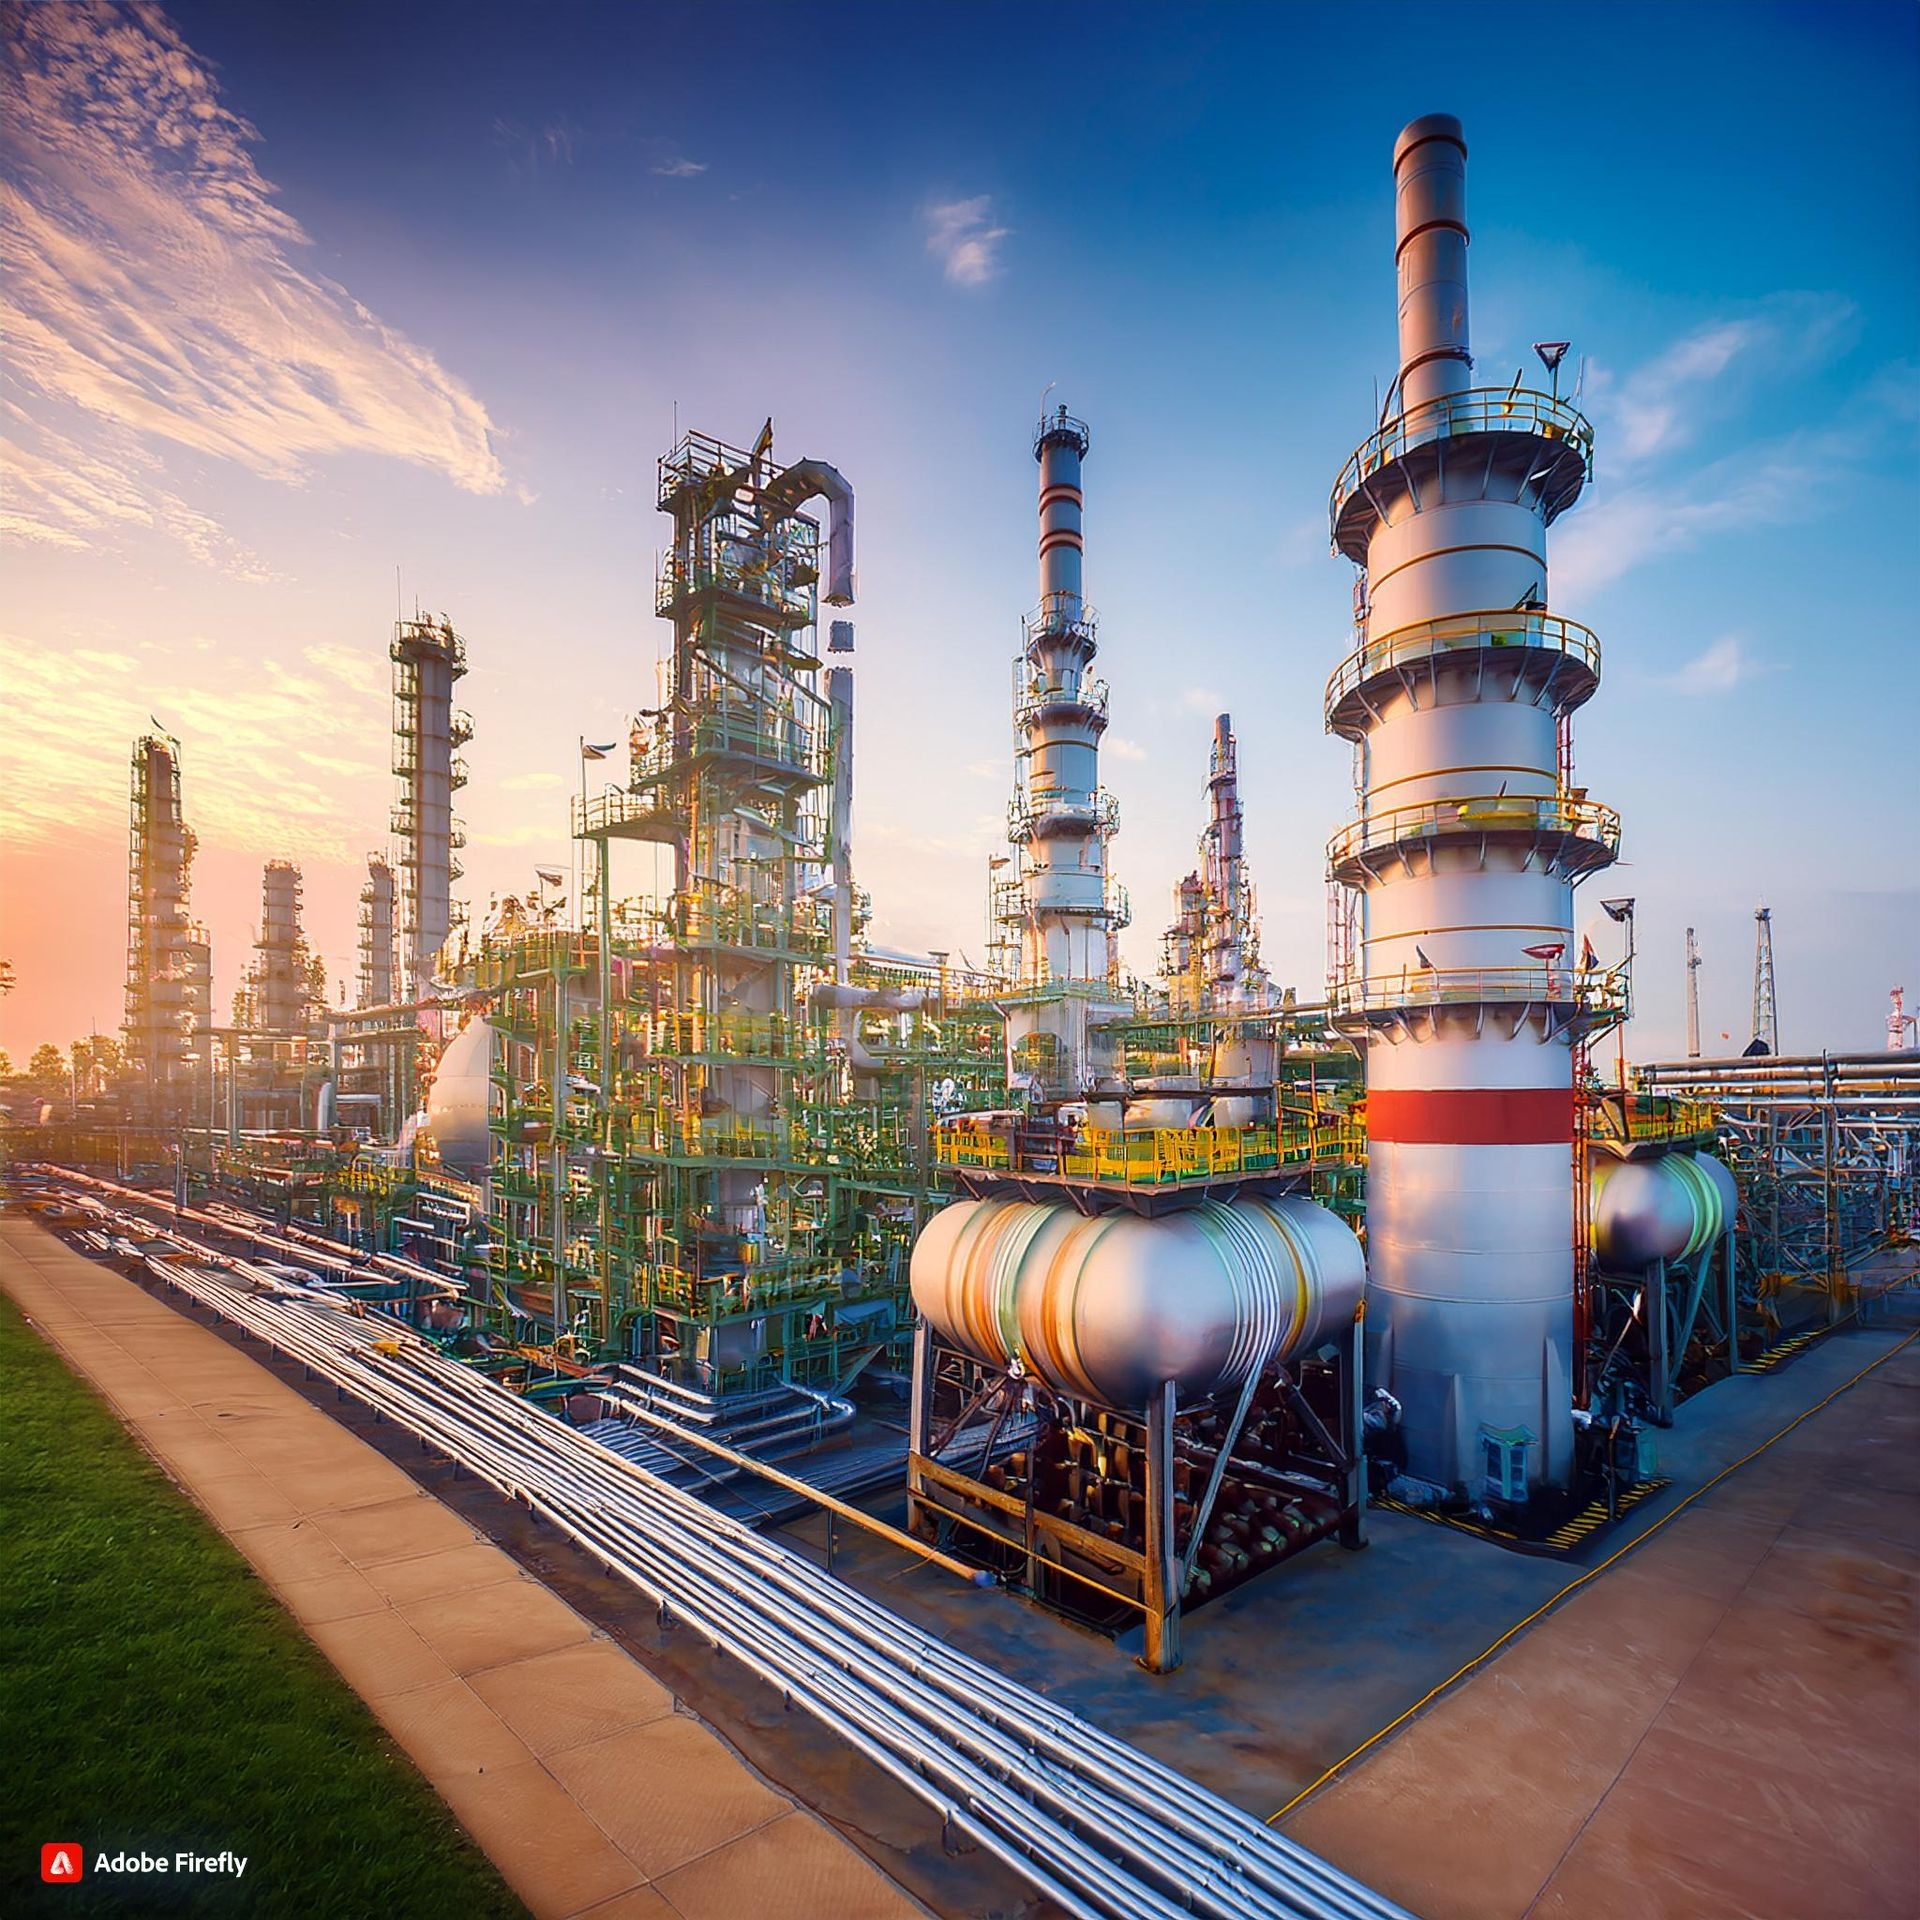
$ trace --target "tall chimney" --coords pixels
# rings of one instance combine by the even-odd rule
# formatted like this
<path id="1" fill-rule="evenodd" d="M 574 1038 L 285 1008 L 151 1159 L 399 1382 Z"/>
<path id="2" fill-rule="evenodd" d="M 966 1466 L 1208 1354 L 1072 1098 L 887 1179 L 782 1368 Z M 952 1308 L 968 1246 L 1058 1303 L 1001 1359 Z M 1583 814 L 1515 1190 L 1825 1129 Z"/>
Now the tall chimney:
<path id="1" fill-rule="evenodd" d="M 1460 122 L 1451 115 L 1433 114 L 1414 121 L 1402 132 L 1394 150 L 1401 404 L 1408 411 L 1443 395 L 1467 390 L 1471 380 L 1468 321 L 1465 179 L 1466 148 Z"/>

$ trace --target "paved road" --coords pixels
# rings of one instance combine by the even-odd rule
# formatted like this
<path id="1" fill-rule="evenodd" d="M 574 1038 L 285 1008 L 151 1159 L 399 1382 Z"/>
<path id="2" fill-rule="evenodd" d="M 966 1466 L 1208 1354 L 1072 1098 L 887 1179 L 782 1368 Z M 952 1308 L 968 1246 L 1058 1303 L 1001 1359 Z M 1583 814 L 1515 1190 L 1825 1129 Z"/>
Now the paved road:
<path id="1" fill-rule="evenodd" d="M 1292 1815 L 1286 1831 L 1431 1920 L 1902 1920 L 1920 1910 L 1920 1682 L 1920 1341 L 1901 1349 L 1712 1491 Z M 1840 1335 L 1822 1345 L 1869 1366 L 1876 1341 Z"/>

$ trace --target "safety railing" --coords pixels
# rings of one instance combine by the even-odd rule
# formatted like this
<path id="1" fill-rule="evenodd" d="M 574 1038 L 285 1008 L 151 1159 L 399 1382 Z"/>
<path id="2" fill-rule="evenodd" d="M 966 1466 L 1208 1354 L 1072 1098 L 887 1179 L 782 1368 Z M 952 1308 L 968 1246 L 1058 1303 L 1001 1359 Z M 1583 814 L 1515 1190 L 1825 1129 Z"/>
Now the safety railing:
<path id="1" fill-rule="evenodd" d="M 1075 596 L 1063 594 L 1051 596 L 1022 617 L 1023 638 L 1029 654 L 1036 646 L 1069 643 L 1082 647 L 1089 655 L 1096 649 L 1098 617 L 1096 609 Z"/>
<path id="2" fill-rule="evenodd" d="M 1109 712 L 1109 690 L 1107 682 L 1072 669 L 1056 674 L 1037 674 L 1028 661 L 1021 657 L 1013 663 L 1015 724 L 1023 728 L 1043 712 L 1057 708 L 1078 708 L 1104 722 Z"/>
<path id="3" fill-rule="evenodd" d="M 1336 1015 L 1450 1005 L 1578 1005 L 1610 1018 L 1624 1017 L 1628 1003 L 1624 972 L 1537 964 L 1533 966 L 1462 968 L 1407 967 L 1363 977 L 1339 975 L 1330 983 L 1329 1008 Z"/>
<path id="4" fill-rule="evenodd" d="M 1456 835 L 1529 834 L 1585 842 L 1612 859 L 1620 845 L 1620 819 L 1615 809 L 1563 792 L 1546 795 L 1500 794 L 1456 797 L 1375 811 L 1342 827 L 1328 842 L 1328 871 L 1333 878 L 1371 853 Z"/>
<path id="5" fill-rule="evenodd" d="M 1584 670 L 1583 678 L 1597 681 L 1600 664 L 1600 644 L 1589 628 L 1544 611 L 1488 610 L 1462 613 L 1406 626 L 1369 640 L 1341 662 L 1327 682 L 1325 704 L 1330 726 L 1342 704 L 1377 675 L 1459 654 L 1515 648 L 1555 654 Z"/>
<path id="6" fill-rule="evenodd" d="M 522 978 L 559 972 L 582 973 L 595 969 L 598 963 L 597 936 L 580 930 L 544 929 L 511 934 L 489 934 L 483 937 L 475 963 L 475 986 L 483 991 L 509 988 Z"/>
<path id="7" fill-rule="evenodd" d="M 797 1058 L 819 1051 L 813 1031 L 803 1023 L 778 1013 L 759 1013 L 725 1010 L 713 1014 L 691 1011 L 658 1015 L 646 1024 L 648 1052 L 665 1056 L 721 1055 L 751 1060 Z"/>
<path id="8" fill-rule="evenodd" d="M 635 794 L 615 788 L 582 799 L 576 795 L 571 802 L 571 829 L 573 838 L 589 838 L 638 831 L 645 833 L 666 831 L 673 815 L 655 793 Z"/>
<path id="9" fill-rule="evenodd" d="M 818 577 L 817 562 L 811 552 L 774 550 L 745 562 L 698 560 L 690 562 L 676 552 L 663 555 L 656 574 L 655 611 L 662 617 L 671 617 L 684 600 L 715 589 L 753 607 L 748 620 L 771 627 L 787 628 L 810 625 L 814 617 L 813 587 Z"/>
<path id="10" fill-rule="evenodd" d="M 390 646 L 390 659 L 397 663 L 412 665 L 431 655 L 444 658 L 458 675 L 464 674 L 467 665 L 464 641 L 445 622 L 437 623 L 427 620 L 403 621 Z"/>
<path id="11" fill-rule="evenodd" d="M 1717 1129 L 1714 1108 L 1707 1102 L 1680 1100 L 1656 1100 L 1649 1104 L 1644 1099 L 1633 1102 L 1622 1115 L 1617 1104 L 1603 1102 L 1596 1108 L 1592 1130 L 1596 1138 L 1634 1142 L 1655 1142 L 1711 1136 Z"/>
<path id="12" fill-rule="evenodd" d="M 1590 423 L 1571 405 L 1557 397 L 1518 388 L 1475 388 L 1426 400 L 1387 421 L 1356 450 L 1341 471 L 1330 496 L 1330 518 L 1336 527 L 1345 504 L 1368 478 L 1415 447 L 1456 436 L 1503 432 L 1520 433 L 1569 444 L 1580 457 L 1584 477 L 1591 478 L 1593 432 Z"/>
<path id="13" fill-rule="evenodd" d="M 1298 1118 L 1267 1126 L 1107 1129 L 1088 1128 L 1069 1133 L 956 1127 L 940 1128 L 935 1135 L 935 1162 L 956 1169 L 1050 1176 L 1097 1185 L 1154 1187 L 1252 1176 L 1298 1168 L 1355 1162 L 1364 1156 L 1364 1131 L 1350 1115 L 1337 1118 Z"/>
<path id="14" fill-rule="evenodd" d="M 1085 827 L 1102 834 L 1112 834 L 1118 828 L 1118 804 L 1114 795 L 1102 788 L 1089 796 L 1084 789 L 1053 787 L 1027 787 L 1013 798 L 1007 811 L 1011 838 L 1023 841 L 1034 837 L 1042 821 L 1056 821 Z"/>

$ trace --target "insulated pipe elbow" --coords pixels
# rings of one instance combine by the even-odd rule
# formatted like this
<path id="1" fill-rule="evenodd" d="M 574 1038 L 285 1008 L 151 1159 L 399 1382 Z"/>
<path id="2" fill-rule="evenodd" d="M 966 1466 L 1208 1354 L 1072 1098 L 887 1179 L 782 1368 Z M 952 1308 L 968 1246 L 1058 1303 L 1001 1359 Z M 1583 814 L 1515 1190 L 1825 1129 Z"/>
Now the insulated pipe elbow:
<path id="1" fill-rule="evenodd" d="M 855 598 L 854 555 L 854 489 L 833 465 L 807 458 L 785 469 L 771 493 L 789 512 L 811 497 L 820 496 L 828 502 L 828 557 L 827 580 L 822 597 L 831 606 L 851 606 Z"/>

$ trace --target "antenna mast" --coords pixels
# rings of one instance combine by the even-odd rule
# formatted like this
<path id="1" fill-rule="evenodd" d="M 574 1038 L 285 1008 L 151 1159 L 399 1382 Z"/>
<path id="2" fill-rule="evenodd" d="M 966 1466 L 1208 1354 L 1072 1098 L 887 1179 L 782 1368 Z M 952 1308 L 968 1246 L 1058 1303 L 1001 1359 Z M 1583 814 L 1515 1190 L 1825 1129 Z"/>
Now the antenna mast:
<path id="1" fill-rule="evenodd" d="M 1756 934 L 1752 1019 L 1752 1037 L 1769 1054 L 1778 1055 L 1779 1049 L 1775 977 L 1770 908 L 1759 906 L 1755 912 Z"/>
<path id="2" fill-rule="evenodd" d="M 1700 1032 L 1699 985 L 1698 976 L 1701 963 L 1694 929 L 1690 926 L 1686 930 L 1686 1050 L 1688 1059 L 1699 1058 L 1701 1049 Z"/>

